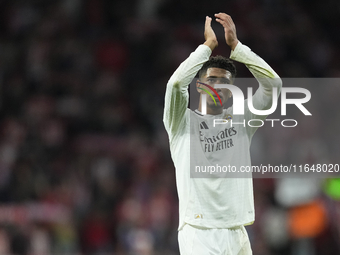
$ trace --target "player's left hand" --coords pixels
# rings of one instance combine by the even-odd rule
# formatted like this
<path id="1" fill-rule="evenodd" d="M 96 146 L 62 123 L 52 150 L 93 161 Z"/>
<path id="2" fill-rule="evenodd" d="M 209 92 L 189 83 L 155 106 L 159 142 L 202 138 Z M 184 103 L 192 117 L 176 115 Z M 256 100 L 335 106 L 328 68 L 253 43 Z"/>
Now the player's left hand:
<path id="1" fill-rule="evenodd" d="M 205 27 L 204 34 L 205 40 L 206 40 L 204 44 L 208 46 L 213 50 L 218 46 L 218 42 L 215 33 L 212 28 L 211 25 L 212 18 L 211 18 L 208 16 L 206 16 Z"/>
<path id="2" fill-rule="evenodd" d="M 238 42 L 238 41 L 236 33 L 236 28 L 231 16 L 228 15 L 224 13 L 217 13 L 219 14 L 215 14 L 216 20 L 218 22 L 224 27 L 225 35 L 226 42 L 228 46 L 230 46 L 231 49 L 234 50 Z"/>

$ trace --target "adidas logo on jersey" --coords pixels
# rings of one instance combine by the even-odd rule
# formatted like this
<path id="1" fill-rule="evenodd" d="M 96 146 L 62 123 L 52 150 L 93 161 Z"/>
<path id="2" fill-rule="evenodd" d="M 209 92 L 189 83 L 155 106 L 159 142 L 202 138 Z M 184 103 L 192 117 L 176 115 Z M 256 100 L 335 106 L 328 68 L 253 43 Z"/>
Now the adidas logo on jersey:
<path id="1" fill-rule="evenodd" d="M 200 123 L 200 129 L 209 129 L 209 128 L 205 121 L 204 121 Z"/>

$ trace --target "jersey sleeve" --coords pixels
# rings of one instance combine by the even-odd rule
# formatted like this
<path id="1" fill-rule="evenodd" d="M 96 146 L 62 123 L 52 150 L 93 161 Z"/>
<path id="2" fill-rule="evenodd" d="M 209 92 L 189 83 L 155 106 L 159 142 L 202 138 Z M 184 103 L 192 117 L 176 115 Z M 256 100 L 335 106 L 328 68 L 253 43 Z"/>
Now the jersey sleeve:
<path id="1" fill-rule="evenodd" d="M 259 87 L 254 94 L 252 98 L 252 103 L 254 108 L 258 110 L 266 110 L 271 108 L 272 104 L 272 100 L 273 88 L 277 88 L 277 96 L 279 96 L 282 86 L 282 82 L 280 78 L 276 72 L 260 57 L 256 54 L 248 47 L 239 42 L 235 48 L 231 53 L 230 58 L 238 62 L 245 64 L 249 70 L 257 80 L 259 84 Z M 251 119 L 259 119 L 264 120 L 268 115 L 256 115 L 249 111 L 247 99 L 245 102 L 245 119 L 247 123 Z M 248 134 L 250 138 L 254 134 L 258 127 L 251 127 L 246 123 Z"/>
<path id="2" fill-rule="evenodd" d="M 181 132 L 181 124 L 184 119 L 185 113 L 188 106 L 189 99 L 188 88 L 189 85 L 197 73 L 201 68 L 206 61 L 208 61 L 212 51 L 207 45 L 201 45 L 184 61 L 180 65 L 170 78 L 167 84 L 166 92 L 165 97 L 165 104 L 163 117 L 163 121 L 167 132 L 168 132 L 170 139 L 176 135 Z"/>

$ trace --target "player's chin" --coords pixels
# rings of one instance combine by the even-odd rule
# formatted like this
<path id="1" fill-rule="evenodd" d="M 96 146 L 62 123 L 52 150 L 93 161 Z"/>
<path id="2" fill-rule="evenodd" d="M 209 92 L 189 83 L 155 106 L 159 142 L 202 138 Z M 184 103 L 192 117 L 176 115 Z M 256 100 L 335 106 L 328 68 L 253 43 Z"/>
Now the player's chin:
<path id="1" fill-rule="evenodd" d="M 223 106 L 221 106 L 219 102 L 216 104 L 213 102 L 212 103 L 208 103 L 208 107 L 215 110 L 218 109 L 223 108 Z"/>

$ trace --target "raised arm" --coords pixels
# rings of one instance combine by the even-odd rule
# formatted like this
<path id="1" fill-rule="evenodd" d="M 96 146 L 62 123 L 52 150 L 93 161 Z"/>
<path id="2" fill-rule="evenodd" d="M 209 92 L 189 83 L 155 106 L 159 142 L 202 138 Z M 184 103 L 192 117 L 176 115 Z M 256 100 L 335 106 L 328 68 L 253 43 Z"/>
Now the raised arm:
<path id="1" fill-rule="evenodd" d="M 199 46 L 177 69 L 168 81 L 165 96 L 165 105 L 163 119 L 165 127 L 171 139 L 176 134 L 180 133 L 180 125 L 184 117 L 188 105 L 189 97 L 187 89 L 190 83 L 206 61 L 208 61 L 212 51 L 218 44 L 215 33 L 211 27 L 211 18 L 207 16 L 205 22 L 205 27 L 204 34 L 205 40 L 204 44 Z"/>
<path id="2" fill-rule="evenodd" d="M 217 23 L 218 22 L 224 27 L 226 44 L 227 43 L 232 50 L 230 58 L 238 62 L 245 64 L 246 66 L 256 79 L 259 83 L 259 87 L 255 94 L 253 95 L 252 99 L 254 108 L 258 110 L 265 110 L 270 108 L 272 104 L 272 98 L 273 88 L 277 88 L 277 97 L 279 94 L 282 86 L 282 82 L 280 78 L 276 72 L 261 58 L 257 55 L 248 47 L 242 44 L 238 39 L 236 33 L 236 28 L 234 23 L 231 17 L 224 13 L 215 14 Z M 267 117 L 262 115 L 259 116 L 251 113 L 248 108 L 246 103 L 245 107 L 246 113 L 245 119 L 264 119 Z M 255 132 L 257 128 L 248 127 L 249 134 L 251 135 Z"/>

